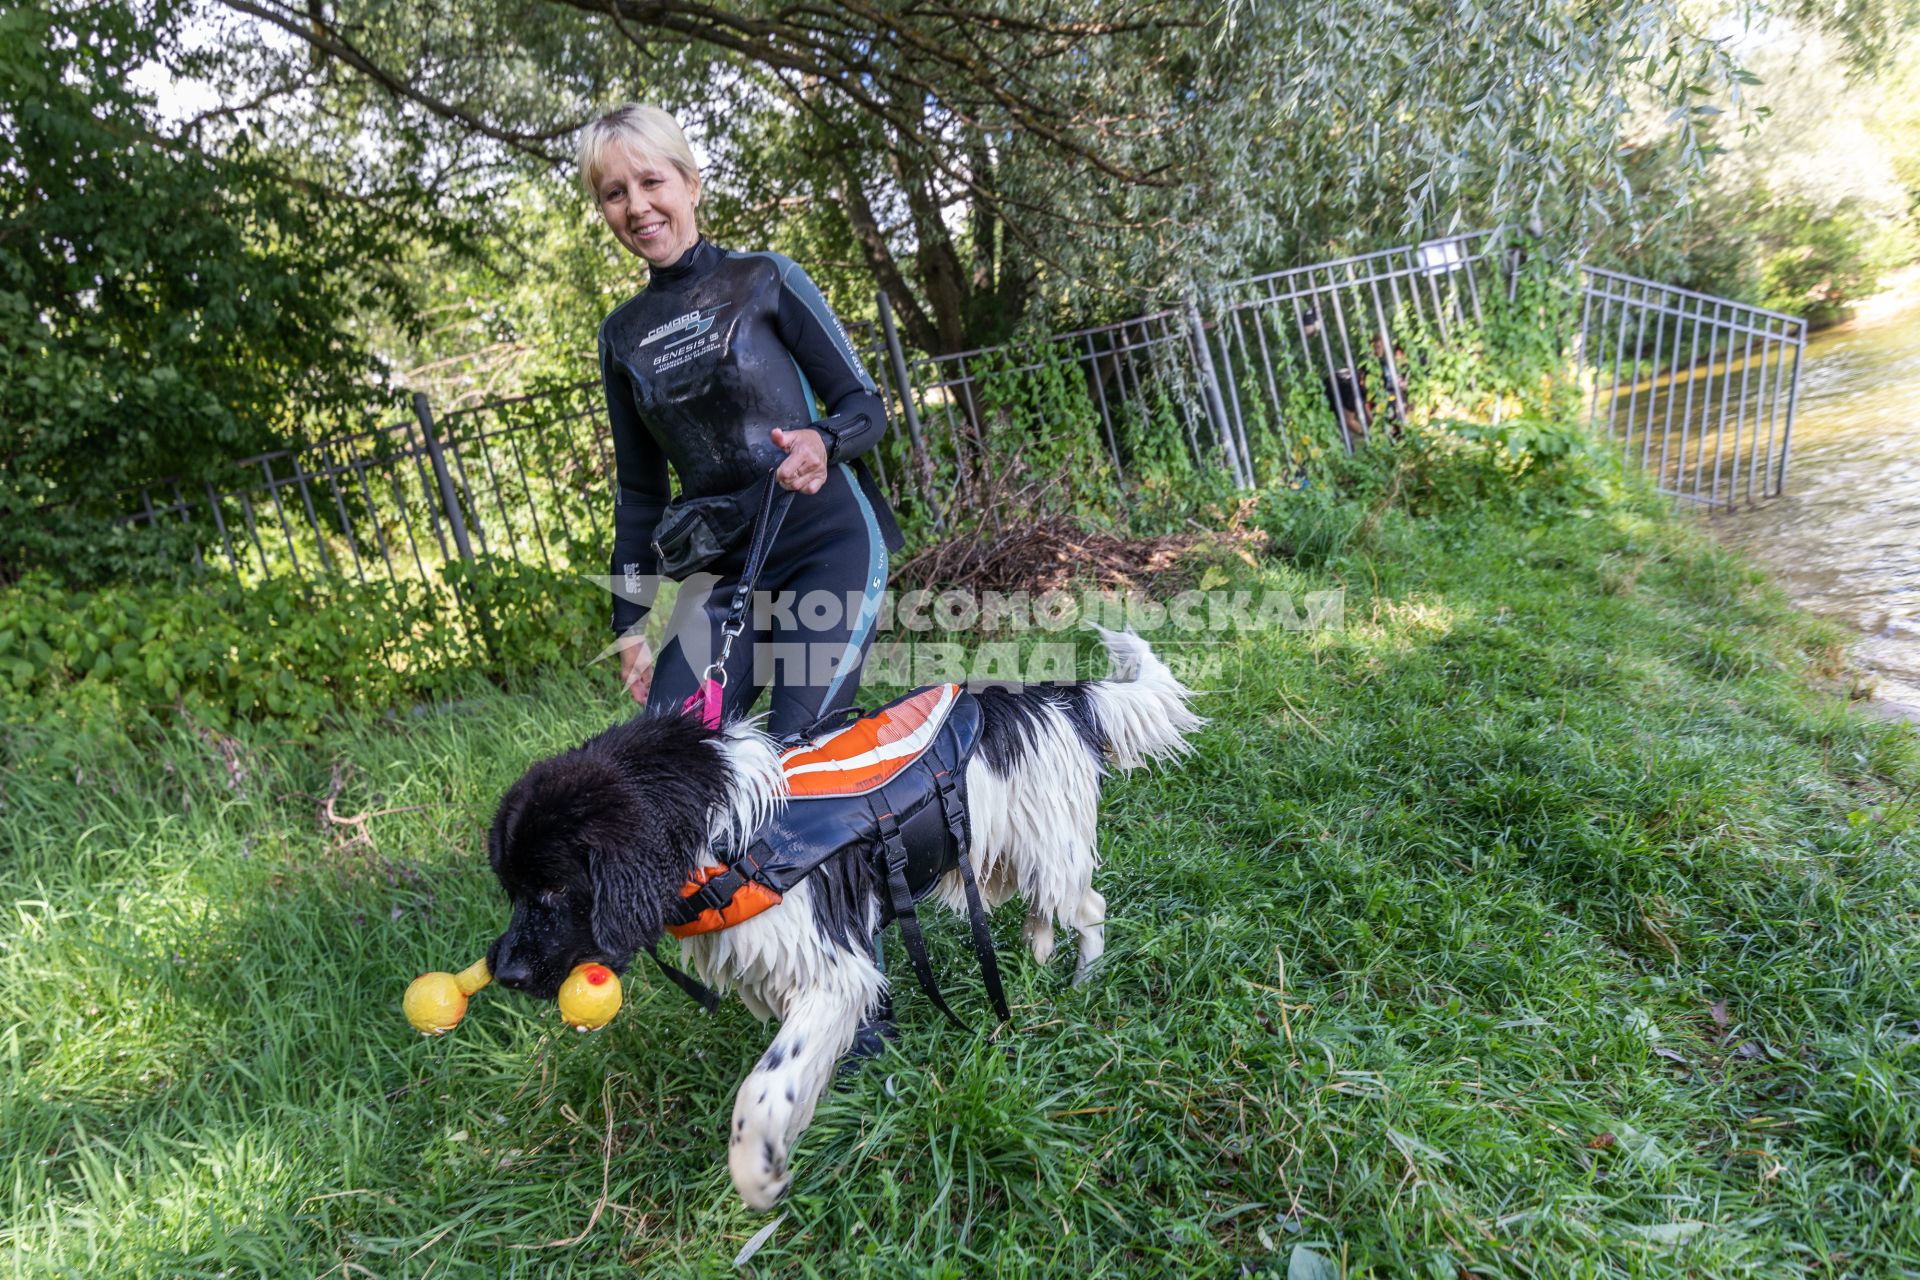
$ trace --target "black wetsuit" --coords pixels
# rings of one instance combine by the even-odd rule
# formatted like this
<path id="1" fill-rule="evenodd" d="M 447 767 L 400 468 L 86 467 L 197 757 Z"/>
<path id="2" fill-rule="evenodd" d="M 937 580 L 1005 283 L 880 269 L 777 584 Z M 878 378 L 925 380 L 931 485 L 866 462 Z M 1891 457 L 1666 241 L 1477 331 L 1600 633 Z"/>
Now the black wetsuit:
<path id="1" fill-rule="evenodd" d="M 796 494 L 760 579 L 754 612 L 728 663 L 726 715 L 747 713 L 762 687 L 774 684 L 769 730 L 776 735 L 798 732 L 852 702 L 887 576 L 888 554 L 902 545 L 898 523 L 861 457 L 887 428 L 883 404 L 839 324 L 805 272 L 781 254 L 725 252 L 703 238 L 670 266 L 653 268 L 647 288 L 606 317 L 598 344 L 619 475 L 611 574 L 615 578 L 614 630 L 624 634 L 646 618 L 657 561 L 651 540 L 669 496 L 669 463 L 686 498 L 736 493 L 757 484 L 788 455 L 771 441 L 772 429 L 818 428 L 828 446 L 829 478 L 817 494 Z M 743 551 L 686 580 L 654 672 L 649 713 L 676 711 L 719 648 L 719 626 L 742 569 Z"/>

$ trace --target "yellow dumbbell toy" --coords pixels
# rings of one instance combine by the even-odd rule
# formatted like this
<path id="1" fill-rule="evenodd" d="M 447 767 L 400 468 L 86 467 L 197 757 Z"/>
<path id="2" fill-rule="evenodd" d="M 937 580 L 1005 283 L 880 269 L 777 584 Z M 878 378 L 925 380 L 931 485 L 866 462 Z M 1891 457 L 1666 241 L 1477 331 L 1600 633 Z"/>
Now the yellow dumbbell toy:
<path id="1" fill-rule="evenodd" d="M 484 957 L 457 975 L 441 972 L 424 973 L 410 984 L 403 999 L 403 1011 L 409 1023 L 424 1035 L 437 1036 L 452 1030 L 465 1015 L 469 997 L 493 980 L 486 961 Z"/>
<path id="2" fill-rule="evenodd" d="M 618 976 L 604 964 L 588 963 L 576 967 L 559 990 L 558 1003 L 563 1018 L 580 1032 L 595 1030 L 607 1024 L 617 1014 L 622 1002 L 621 985 Z"/>

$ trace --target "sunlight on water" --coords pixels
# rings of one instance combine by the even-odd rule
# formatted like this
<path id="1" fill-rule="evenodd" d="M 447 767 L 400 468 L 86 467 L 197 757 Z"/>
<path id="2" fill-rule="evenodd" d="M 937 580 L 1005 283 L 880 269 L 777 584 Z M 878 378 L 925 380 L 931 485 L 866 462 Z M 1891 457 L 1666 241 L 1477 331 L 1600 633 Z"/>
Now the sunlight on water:
<path id="1" fill-rule="evenodd" d="M 1796 601 L 1817 612 L 1845 621 L 1863 633 L 1857 659 L 1878 676 L 1880 697 L 1920 706 L 1920 271 L 1909 270 L 1896 289 L 1869 301 L 1854 321 L 1809 339 L 1784 498 L 1749 509 L 1704 516 L 1710 528 L 1769 567 Z"/>

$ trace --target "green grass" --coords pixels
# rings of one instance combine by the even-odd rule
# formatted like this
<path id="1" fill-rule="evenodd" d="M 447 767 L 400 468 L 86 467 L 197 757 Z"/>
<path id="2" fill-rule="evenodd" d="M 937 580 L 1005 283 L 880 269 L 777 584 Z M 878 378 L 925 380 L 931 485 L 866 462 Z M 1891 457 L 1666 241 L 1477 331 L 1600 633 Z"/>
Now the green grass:
<path id="1" fill-rule="evenodd" d="M 1807 678 L 1833 663 L 1837 634 L 1792 612 L 1750 569 L 1629 496 L 1534 524 L 1470 505 L 1436 517 L 1322 501 L 1312 562 L 1240 566 L 1232 586 L 1348 587 L 1343 633 L 1240 635 L 1190 764 L 1112 783 L 1102 829 L 1109 956 L 1087 988 L 1010 956 L 1014 1025 L 993 1044 L 945 1028 L 891 948 L 904 1035 L 897 1049 L 827 1100 L 801 1144 L 786 1216 L 747 1270 L 768 1275 L 1827 1276 L 1920 1275 L 1920 864 L 1913 833 L 1920 760 L 1914 733 L 1854 714 Z M 467 963 L 503 923 L 480 840 L 493 801 L 532 756 L 571 743 L 621 712 L 602 668 L 332 731 L 316 747 L 254 733 L 230 766 L 213 739 L 175 731 L 135 755 L 17 743 L 0 813 L 0 1053 L 6 1201 L 0 1235 L 13 1274 L 111 1276 L 722 1275 L 763 1220 L 739 1206 L 723 1167 L 731 1091 L 768 1037 L 736 1003 L 711 1018 L 639 968 L 617 1022 L 591 1039 L 562 1032 L 552 1012 L 489 990 L 454 1036 L 426 1042 L 401 1023 L 398 996 L 415 972 Z M 933 930 L 948 991 L 977 1022 L 987 1014 L 957 920 Z M 372 811 L 369 845 L 317 816 L 337 764 L 351 765 L 336 812 Z"/>

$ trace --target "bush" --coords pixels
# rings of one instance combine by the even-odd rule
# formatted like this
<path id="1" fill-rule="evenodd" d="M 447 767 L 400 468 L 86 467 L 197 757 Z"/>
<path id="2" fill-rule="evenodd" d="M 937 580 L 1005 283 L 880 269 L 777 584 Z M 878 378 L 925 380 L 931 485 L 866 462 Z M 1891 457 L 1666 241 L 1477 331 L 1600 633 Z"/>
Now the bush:
<path id="1" fill-rule="evenodd" d="M 160 588 L 117 586 L 75 591 L 39 573 L 0 593 L 0 714 L 11 724 L 57 726 L 80 734 L 117 736 L 181 718 L 220 730 L 241 722 L 275 722 L 298 735 L 310 734 L 334 712 L 369 714 L 446 694 L 479 667 L 508 679 L 576 657 L 598 638 L 605 622 L 599 592 L 584 582 L 523 564 L 486 560 L 448 570 L 459 597 L 419 582 L 306 584 L 283 578 L 247 587 L 222 579 Z"/>

